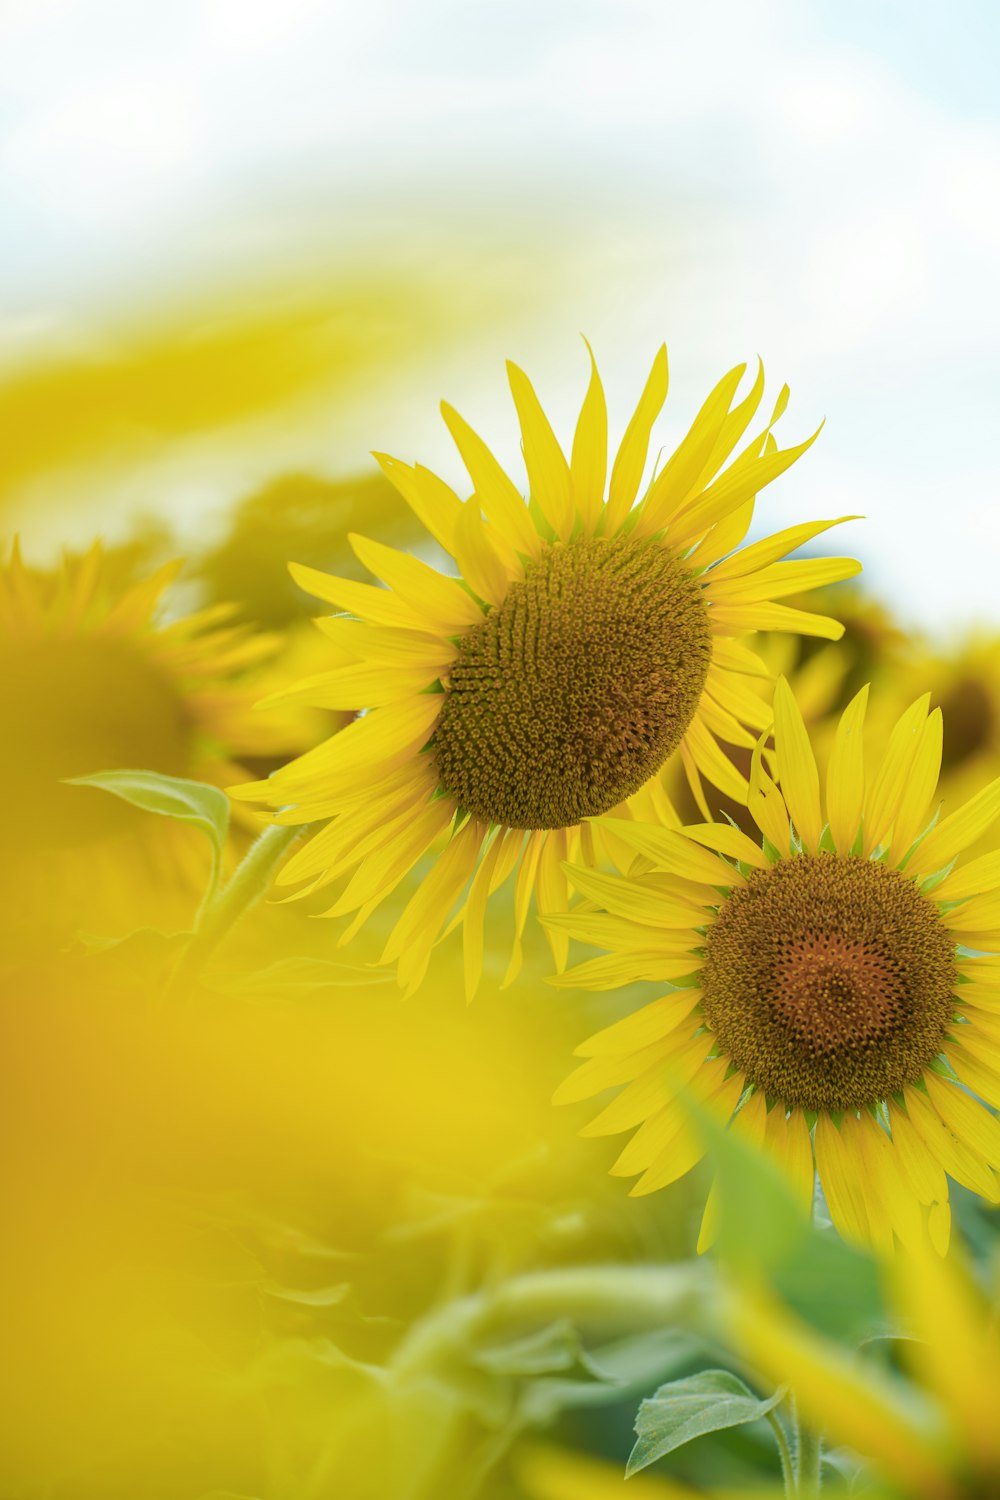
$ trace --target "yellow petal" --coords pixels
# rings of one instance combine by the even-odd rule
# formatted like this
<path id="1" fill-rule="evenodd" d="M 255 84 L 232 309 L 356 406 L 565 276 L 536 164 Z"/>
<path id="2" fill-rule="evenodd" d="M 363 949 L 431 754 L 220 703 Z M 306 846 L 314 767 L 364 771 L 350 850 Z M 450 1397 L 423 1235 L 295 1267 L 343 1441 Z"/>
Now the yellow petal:
<path id="1" fill-rule="evenodd" d="M 556 535 L 562 540 L 568 540 L 573 528 L 574 514 L 571 477 L 569 466 L 528 378 L 517 366 L 508 361 L 507 369 L 510 386 L 521 428 L 525 461 L 531 492 Z"/>
<path id="2" fill-rule="evenodd" d="M 783 473 L 807 451 L 819 435 L 819 428 L 806 440 L 797 446 L 764 453 L 758 457 L 752 447 L 744 461 L 738 460 L 707 488 L 693 506 L 687 507 L 671 529 L 671 539 L 679 545 L 699 537 L 713 524 L 753 496 Z"/>
<path id="3" fill-rule="evenodd" d="M 993 948 L 1000 939 L 1000 894 L 992 892 L 975 897 L 943 915 L 943 920 L 955 933 L 994 934 Z M 986 948 L 991 945 L 978 942 L 974 944 L 963 938 L 967 946 Z M 936 888 L 932 893 L 934 901 L 942 898 Z"/>
<path id="4" fill-rule="evenodd" d="M 707 531 L 698 544 L 684 559 L 684 566 L 695 573 L 726 556 L 744 540 L 752 522 L 757 497 L 753 497 L 733 511 L 732 515 L 725 516 Z"/>
<path id="5" fill-rule="evenodd" d="M 411 812 L 427 799 L 428 792 L 418 783 L 394 788 L 382 795 L 373 795 L 370 800 L 349 812 L 343 813 L 317 832 L 284 864 L 275 877 L 276 886 L 295 884 L 341 866 L 345 854 L 356 856 L 354 862 L 363 857 L 363 852 L 358 852 L 363 840 L 382 831 L 385 826 L 404 813 Z"/>
<path id="6" fill-rule="evenodd" d="M 778 562 L 748 575 L 724 581 L 718 580 L 710 573 L 704 581 L 709 597 L 721 605 L 751 604 L 773 600 L 854 577 L 861 571 L 861 563 L 843 556 Z"/>
<path id="7" fill-rule="evenodd" d="M 701 997 L 701 992 L 695 989 L 683 989 L 665 995 L 596 1033 L 575 1049 L 576 1055 L 587 1057 L 611 1057 L 633 1052 L 658 1042 L 688 1017 Z"/>
<path id="8" fill-rule="evenodd" d="M 567 864 L 565 870 L 575 890 L 598 904 L 606 911 L 655 928 L 683 928 L 689 932 L 694 924 L 704 922 L 706 915 L 705 904 L 697 900 L 698 895 L 707 895 L 701 887 L 691 892 L 693 899 L 680 903 L 665 890 L 663 878 L 646 877 L 646 883 L 618 875 Z"/>
<path id="9" fill-rule="evenodd" d="M 729 760 L 704 722 L 699 712 L 695 714 L 686 731 L 683 742 L 690 752 L 700 772 L 716 787 L 741 805 L 746 804 L 748 790 L 746 781 L 733 762 Z"/>
<path id="10" fill-rule="evenodd" d="M 643 981 L 666 982 L 689 977 L 701 961 L 693 955 L 670 958 L 659 953 L 629 952 L 598 957 L 574 966 L 562 974 L 548 977 L 547 983 L 556 988 L 604 991 Z"/>
<path id="11" fill-rule="evenodd" d="M 773 713 L 770 701 L 760 696 L 753 683 L 746 681 L 744 675 L 725 670 L 713 663 L 706 678 L 705 691 L 742 723 L 754 729 L 758 734 L 773 723 Z"/>
<path id="12" fill-rule="evenodd" d="M 924 1204 L 946 1203 L 948 1199 L 948 1186 L 943 1167 L 931 1152 L 905 1112 L 893 1106 L 890 1111 L 893 1146 L 899 1157 L 900 1165 L 917 1197 Z"/>
<path id="13" fill-rule="evenodd" d="M 865 1200 L 859 1181 L 861 1163 L 858 1151 L 851 1149 L 850 1130 L 842 1132 L 827 1113 L 822 1112 L 816 1124 L 815 1137 L 816 1165 L 832 1221 L 843 1236 L 864 1245 L 870 1241 L 871 1235 Z M 847 1125 L 852 1116 L 845 1116 L 842 1125 Z"/>
<path id="14" fill-rule="evenodd" d="M 465 465 L 482 509 L 492 522 L 504 533 L 515 549 L 529 556 L 538 556 L 542 544 L 521 494 L 486 444 L 448 403 L 441 403 L 442 415 Z"/>
<path id="15" fill-rule="evenodd" d="M 926 1074 L 925 1080 L 930 1101 L 945 1124 L 954 1134 L 993 1167 L 1000 1167 L 1000 1122 L 990 1111 L 959 1088 L 934 1074 Z"/>
<path id="16" fill-rule="evenodd" d="M 834 519 L 805 523 L 782 530 L 747 548 L 712 569 L 712 582 L 740 578 L 757 572 L 784 557 L 833 527 L 860 517 L 852 515 L 847 515 Z"/>
<path id="17" fill-rule="evenodd" d="M 610 1170 L 613 1176 L 632 1176 L 643 1171 L 647 1175 L 633 1190 L 633 1194 L 641 1195 L 667 1185 L 690 1169 L 704 1153 L 704 1148 L 687 1099 L 676 1092 L 680 1085 L 675 1078 L 669 1092 L 665 1092 L 663 1104 L 646 1118 L 635 1135 L 622 1151 Z M 724 1082 L 727 1065 L 725 1059 L 701 1059 L 698 1069 L 683 1086 L 685 1091 L 702 1099 L 718 1092 L 719 1085 Z M 728 1117 L 742 1081 L 733 1077 L 737 1092 L 726 1111 Z M 676 1057 L 662 1067 L 666 1079 L 669 1068 L 676 1068 Z M 696 1048 L 692 1054 L 698 1061 L 699 1055 Z"/>
<path id="18" fill-rule="evenodd" d="M 820 805 L 818 772 L 807 730 L 786 678 L 780 677 L 774 693 L 775 743 L 781 791 L 787 810 L 805 848 L 811 852 L 818 852 L 823 823 Z"/>
<path id="19" fill-rule="evenodd" d="M 301 791 L 314 796 L 318 783 L 327 795 L 335 795 L 338 784 L 362 771 L 370 781 L 375 773 L 385 774 L 411 758 L 428 740 L 438 719 L 441 703 L 441 694 L 424 694 L 379 708 L 354 721 L 321 745 L 307 752 L 272 776 L 271 786 L 275 796 L 282 795 L 284 802 L 296 802 Z"/>
<path id="20" fill-rule="evenodd" d="M 904 791 L 898 806 L 893 826 L 889 855 L 890 862 L 897 863 L 902 860 L 918 836 L 927 825 L 929 809 L 939 778 L 942 753 L 942 716 L 939 707 L 929 715 L 920 733 L 916 750 Z"/>
<path id="21" fill-rule="evenodd" d="M 393 626 L 416 631 L 426 630 L 427 622 L 420 614 L 391 591 L 331 575 L 293 562 L 287 566 L 296 583 L 308 593 L 375 625 Z"/>
<path id="22" fill-rule="evenodd" d="M 382 706 L 414 696 L 438 679 L 441 669 L 435 666 L 404 670 L 387 668 L 385 664 L 353 664 L 338 669 L 308 677 L 261 700 L 254 706 L 263 709 L 285 703 L 301 703 L 330 710 L 358 710 Z"/>
<path id="23" fill-rule="evenodd" d="M 713 696 L 706 684 L 698 706 L 697 716 L 704 728 L 718 740 L 723 740 L 728 744 L 752 749 L 756 739 L 741 723 L 738 717 L 722 706 Z M 770 723 L 772 715 L 765 711 L 766 722 Z"/>
<path id="24" fill-rule="evenodd" d="M 482 825 L 470 819 L 450 839 L 417 889 L 407 902 L 394 926 L 383 951 L 381 962 L 394 962 L 414 944 L 429 936 L 428 952 L 450 910 L 466 885 L 478 859 L 483 835 Z"/>
<path id="25" fill-rule="evenodd" d="M 806 1215 L 811 1214 L 815 1187 L 815 1168 L 811 1135 L 803 1113 L 796 1109 L 786 1118 L 784 1107 L 779 1101 L 766 1116 L 764 1135 L 764 1149 L 772 1156 Z"/>
<path id="26" fill-rule="evenodd" d="M 538 866 L 545 834 L 544 830 L 536 830 L 529 834 L 522 854 L 515 883 L 514 898 L 514 928 L 510 961 L 501 988 L 507 988 L 514 980 L 520 971 L 523 956 L 521 941 L 534 889 Z"/>
<path id="27" fill-rule="evenodd" d="M 827 817 L 835 847 L 840 854 L 848 854 L 859 831 L 863 812 L 865 783 L 863 729 L 870 687 L 866 684 L 850 702 L 840 718 L 828 764 L 826 783 Z"/>
<path id="28" fill-rule="evenodd" d="M 604 529 L 605 535 L 613 535 L 621 525 L 636 500 L 645 467 L 652 428 L 664 404 L 668 387 L 668 363 L 666 346 L 662 345 L 658 351 L 642 394 L 622 440 L 612 470 Z"/>
<path id="29" fill-rule="evenodd" d="M 873 1243 L 887 1255 L 894 1251 L 894 1235 L 909 1248 L 919 1248 L 924 1242 L 923 1221 L 918 1202 L 891 1141 L 881 1124 L 864 1111 L 860 1119 L 844 1120 L 859 1155 L 858 1179 Z"/>
<path id="30" fill-rule="evenodd" d="M 438 477 L 420 466 L 412 467 L 383 453 L 377 452 L 373 455 L 390 482 L 401 495 L 428 531 L 446 551 L 453 555 L 454 533 L 461 504 L 458 496 Z"/>
<path id="31" fill-rule="evenodd" d="M 759 738 L 752 755 L 747 806 L 758 827 L 782 857 L 790 855 L 791 837 L 788 813 L 783 797 L 763 765 L 763 750 L 767 732 Z"/>
<path id="32" fill-rule="evenodd" d="M 1000 815 L 1000 778 L 997 778 L 960 808 L 941 821 L 924 839 L 913 857 L 913 868 L 925 873 L 930 873 L 946 866 L 965 849 L 975 843 Z"/>
<path id="33" fill-rule="evenodd" d="M 606 1056 L 602 1055 L 592 1057 L 576 1067 L 555 1091 L 552 1102 L 557 1106 L 575 1103 L 592 1097 L 612 1087 L 620 1087 L 646 1077 L 664 1061 L 677 1046 L 674 1040 L 660 1039 L 642 1048 Z"/>
<path id="34" fill-rule="evenodd" d="M 445 798 L 413 815 L 361 863 L 342 894 L 326 914 L 332 916 L 347 915 L 373 899 L 388 894 L 409 872 L 417 861 L 426 853 L 454 816 L 454 806 Z"/>
<path id="35" fill-rule="evenodd" d="M 686 780 L 697 808 L 702 817 L 707 821 L 711 821 L 712 815 L 705 794 L 700 772 L 690 747 L 682 740 L 680 747 L 680 754 Z"/>
<path id="36" fill-rule="evenodd" d="M 630 1191 L 630 1196 L 643 1196 L 668 1186 L 690 1171 L 706 1154 L 705 1141 L 682 1099 L 681 1104 L 685 1116 L 681 1128 L 670 1143 L 670 1149 L 662 1151 L 658 1160 L 651 1164 Z M 743 1088 L 743 1077 L 737 1074 L 725 1080 L 726 1059 L 716 1059 L 703 1065 L 701 1077 L 703 1086 L 694 1090 L 708 1106 L 724 1120 L 728 1120 Z M 709 1084 L 707 1080 L 714 1077 L 715 1083 Z"/>
<path id="37" fill-rule="evenodd" d="M 727 606 L 713 604 L 710 613 L 711 628 L 719 634 L 738 636 L 758 631 L 787 632 L 836 641 L 840 640 L 844 633 L 844 625 L 830 617 L 810 613 L 778 603 L 742 604 Z"/>
<path id="38" fill-rule="evenodd" d="M 608 816 L 601 820 L 601 825 L 617 835 L 631 848 L 649 858 L 662 869 L 702 885 L 730 887 L 743 881 L 737 870 L 713 853 L 686 838 L 682 832 Z M 703 893 L 697 890 L 691 894 L 697 900 Z"/>
<path id="39" fill-rule="evenodd" d="M 681 956 L 702 941 L 692 926 L 689 930 L 657 928 L 633 921 L 626 917 L 591 911 L 582 906 L 570 912 L 556 910 L 540 913 L 546 932 L 557 936 L 559 952 L 564 952 L 569 937 L 585 943 L 618 952 L 655 952 L 670 956 Z"/>
<path id="40" fill-rule="evenodd" d="M 661 1061 L 624 1088 L 580 1133 L 589 1138 L 615 1134 L 636 1127 L 676 1095 L 678 1091 L 686 1086 L 695 1072 L 704 1065 L 712 1038 L 700 1036 L 678 1044 L 672 1037 L 669 1044 L 673 1048 L 669 1068 Z"/>
<path id="41" fill-rule="evenodd" d="M 422 666 L 444 667 L 454 660 L 457 650 L 451 641 L 428 634 L 386 626 L 376 626 L 341 615 L 316 617 L 313 623 L 343 656 L 360 663 L 396 666 L 406 669 Z"/>
<path id="42" fill-rule="evenodd" d="M 588 342 L 587 347 L 591 362 L 591 376 L 574 435 L 570 465 L 574 503 L 583 523 L 585 536 L 593 534 L 602 515 L 607 467 L 607 410 L 603 388 L 592 351 Z"/>
<path id="43" fill-rule="evenodd" d="M 686 837 L 732 859 L 736 859 L 755 868 L 768 868 L 770 863 L 759 845 L 736 827 L 722 823 L 708 823 L 702 824 L 686 825 L 683 830 Z"/>
<path id="44" fill-rule="evenodd" d="M 757 411 L 763 393 L 765 381 L 763 362 L 758 356 L 758 370 L 749 394 L 730 409 L 725 417 L 704 466 L 689 489 L 686 499 L 701 492 L 728 459 L 739 442 Z"/>
<path id="45" fill-rule="evenodd" d="M 922 741 L 922 733 L 931 699 L 930 693 L 924 693 L 899 718 L 893 729 L 881 763 L 865 794 L 865 854 L 869 853 L 885 842 L 901 801 Z"/>
<path id="46" fill-rule="evenodd" d="M 716 638 L 713 642 L 712 669 L 718 668 L 728 673 L 766 679 L 771 679 L 772 673 L 759 656 L 740 641 Z"/>
<path id="47" fill-rule="evenodd" d="M 715 447 L 740 382 L 746 370 L 743 363 L 727 373 L 718 383 L 703 404 L 687 434 L 653 483 L 643 503 L 641 516 L 637 524 L 637 534 L 650 535 L 666 527 L 680 507 L 686 502 L 704 469 Z"/>
<path id="48" fill-rule="evenodd" d="M 981 893 L 991 892 L 1000 888 L 1000 849 L 981 856 L 956 869 L 934 888 L 933 896 L 936 901 L 960 901 Z"/>
<path id="49" fill-rule="evenodd" d="M 482 609 L 457 580 L 444 576 L 419 559 L 350 532 L 347 539 L 359 560 L 417 613 L 424 616 L 444 634 L 450 635 L 481 623 L 483 618 Z"/>
<path id="50" fill-rule="evenodd" d="M 566 912 L 569 901 L 569 885 L 565 872 L 567 846 L 565 829 L 555 829 L 547 832 L 539 858 L 536 882 L 536 906 L 540 917 L 545 918 L 545 932 L 558 972 L 565 968 L 568 951 L 569 927 L 560 925 L 564 918 L 572 924 L 572 916 Z M 618 946 L 598 938 L 596 942 L 600 946 Z"/>
<path id="51" fill-rule="evenodd" d="M 486 832 L 486 824 L 470 818 L 464 827 L 459 831 L 439 858 L 438 866 L 447 869 L 447 879 L 436 885 L 436 902 L 411 934 L 400 952 L 397 971 L 400 987 L 407 996 L 411 995 L 424 980 L 435 943 L 451 909 L 459 898 L 475 867 Z M 445 855 L 451 852 L 454 858 L 445 862 Z"/>
<path id="52" fill-rule="evenodd" d="M 496 544 L 499 540 L 499 534 L 492 531 L 481 519 L 477 500 L 473 498 L 463 506 L 456 529 L 455 538 L 456 556 L 464 576 L 478 596 L 496 608 L 502 603 L 516 574 L 509 558 L 505 558 Z"/>
<path id="53" fill-rule="evenodd" d="M 916 1132 L 935 1159 L 953 1179 L 994 1203 L 1000 1201 L 1000 1193 L 995 1176 L 987 1164 L 970 1146 L 953 1134 L 925 1094 L 915 1088 L 903 1090 L 907 1114 Z"/>
<path id="54" fill-rule="evenodd" d="M 481 978 L 484 940 L 484 926 L 487 901 L 491 891 L 493 878 L 503 847 L 503 834 L 498 832 L 474 876 L 467 901 L 463 923 L 463 964 L 466 1000 L 471 1000 L 475 995 Z"/>

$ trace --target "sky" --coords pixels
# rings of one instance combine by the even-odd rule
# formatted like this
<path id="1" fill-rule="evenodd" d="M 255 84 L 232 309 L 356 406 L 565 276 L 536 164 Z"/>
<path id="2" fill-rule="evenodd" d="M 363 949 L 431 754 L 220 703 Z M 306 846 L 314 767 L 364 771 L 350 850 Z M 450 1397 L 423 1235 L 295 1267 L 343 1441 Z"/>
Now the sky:
<path id="1" fill-rule="evenodd" d="M 460 476 L 436 409 L 441 396 L 456 404 L 516 468 L 516 434 L 502 369 L 507 356 L 526 366 L 567 440 L 586 381 L 585 332 L 605 372 L 612 423 L 623 427 L 659 342 L 668 342 L 672 370 L 664 439 L 678 438 L 709 387 L 732 364 L 763 358 L 774 395 L 786 379 L 793 390 L 783 438 L 798 441 L 827 419 L 817 446 L 760 503 L 761 530 L 817 515 L 865 514 L 850 536 L 872 583 L 909 623 L 942 633 L 1000 620 L 994 580 L 1000 570 L 1000 301 L 995 290 L 1000 248 L 1000 10 L 986 3 L 939 6 L 854 0 L 722 0 L 693 7 L 668 0 L 371 0 L 364 6 L 306 0 L 177 0 L 169 7 L 104 0 L 7 0 L 0 15 L 0 367 L 8 370 L 191 290 L 266 276 L 269 297 L 306 275 L 364 263 L 392 279 L 434 273 L 449 336 L 427 338 L 425 322 L 376 383 L 243 435 L 247 446 L 201 443 L 143 474 L 142 497 L 186 521 L 221 514 L 244 487 L 280 465 L 350 473 L 367 467 L 369 449 L 386 449 Z M 126 498 L 137 494 L 136 475 L 115 483 Z M 28 527 L 38 490 L 20 498 Z"/>

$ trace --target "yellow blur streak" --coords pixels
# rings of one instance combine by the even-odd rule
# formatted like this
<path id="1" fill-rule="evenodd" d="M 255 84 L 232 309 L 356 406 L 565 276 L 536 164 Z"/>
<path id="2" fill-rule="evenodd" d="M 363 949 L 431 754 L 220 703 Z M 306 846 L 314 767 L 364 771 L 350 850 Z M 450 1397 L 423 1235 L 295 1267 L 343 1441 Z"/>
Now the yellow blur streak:
<path id="1" fill-rule="evenodd" d="M 270 280 L 213 296 L 190 297 L 180 305 L 101 328 L 83 343 L 35 356 L 6 371 L 0 383 L 0 501 L 48 471 L 111 460 L 130 462 L 175 441 L 288 407 L 309 393 L 342 391 L 469 324 L 470 307 L 433 267 L 398 272 L 338 271 L 305 287 L 289 273 L 295 292 Z M 473 310 L 472 322 L 491 311 L 489 298 Z"/>
<path id="2" fill-rule="evenodd" d="M 527 1444 L 515 1455 L 514 1466 L 518 1480 L 530 1500 L 617 1500 L 626 1495 L 628 1500 L 695 1500 L 706 1493 L 670 1477 L 639 1474 L 630 1477 L 625 1488 L 623 1465 L 606 1462 L 570 1450 L 542 1444 Z M 712 1500 L 750 1500 L 750 1491 L 712 1489 Z M 783 1493 L 780 1488 L 753 1488 L 751 1500 L 778 1500 Z"/>

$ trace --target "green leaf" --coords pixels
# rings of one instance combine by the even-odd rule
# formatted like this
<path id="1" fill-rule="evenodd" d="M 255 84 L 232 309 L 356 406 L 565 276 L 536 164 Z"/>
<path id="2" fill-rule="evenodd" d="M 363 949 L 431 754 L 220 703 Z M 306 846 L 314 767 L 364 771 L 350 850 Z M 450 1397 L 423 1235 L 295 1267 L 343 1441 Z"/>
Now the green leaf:
<path id="1" fill-rule="evenodd" d="M 519 1418 L 524 1426 L 536 1427 L 550 1425 L 563 1411 L 592 1409 L 617 1404 L 629 1397 L 636 1397 L 675 1375 L 679 1370 L 706 1356 L 702 1341 L 672 1329 L 655 1329 L 601 1345 L 591 1350 L 588 1356 L 590 1363 L 603 1374 L 603 1381 L 573 1379 L 557 1375 L 529 1378 L 523 1383 L 518 1410 Z"/>
<path id="2" fill-rule="evenodd" d="M 208 837 L 217 856 L 221 854 L 228 833 L 229 805 L 227 797 L 219 788 L 189 779 L 173 777 L 151 771 L 129 769 L 96 773 L 67 779 L 67 784 L 93 786 L 107 791 L 138 808 L 199 827 Z"/>
<path id="3" fill-rule="evenodd" d="M 654 1396 L 641 1403 L 635 1425 L 637 1441 L 628 1459 L 626 1478 L 697 1437 L 753 1422 L 767 1415 L 785 1396 L 784 1386 L 767 1399 L 760 1398 L 737 1376 L 726 1370 L 712 1369 L 662 1385 Z"/>
<path id="4" fill-rule="evenodd" d="M 212 848 L 212 865 L 208 886 L 203 896 L 199 918 L 213 898 L 218 886 L 223 852 L 228 832 L 230 811 L 228 798 L 219 788 L 190 779 L 173 777 L 153 771 L 126 769 L 98 773 L 67 779 L 67 784 L 95 787 L 109 792 L 137 808 L 197 827 L 208 837 Z"/>
<path id="5" fill-rule="evenodd" d="M 616 1377 L 608 1375 L 596 1366 L 584 1350 L 578 1333 L 568 1320 L 561 1320 L 520 1338 L 478 1351 L 473 1355 L 473 1363 L 497 1376 L 534 1377 L 556 1374 L 589 1380 L 616 1382 Z"/>

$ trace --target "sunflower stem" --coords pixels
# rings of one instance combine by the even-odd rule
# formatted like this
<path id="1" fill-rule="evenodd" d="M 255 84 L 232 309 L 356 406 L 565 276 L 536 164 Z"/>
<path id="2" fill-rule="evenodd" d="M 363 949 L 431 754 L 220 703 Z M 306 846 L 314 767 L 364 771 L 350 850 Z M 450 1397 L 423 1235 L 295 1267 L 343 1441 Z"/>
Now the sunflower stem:
<path id="1" fill-rule="evenodd" d="M 795 1442 L 795 1492 L 800 1500 L 812 1500 L 819 1494 L 821 1482 L 822 1440 L 820 1435 L 809 1428 L 803 1423 L 797 1403 L 793 1403 Z"/>
<path id="2" fill-rule="evenodd" d="M 711 1283 L 707 1270 L 701 1263 L 670 1266 L 587 1266 L 526 1273 L 485 1292 L 455 1300 L 418 1324 L 399 1345 L 390 1364 L 397 1377 L 424 1373 L 457 1357 L 467 1356 L 477 1339 L 569 1318 L 582 1331 L 621 1334 L 625 1331 L 679 1327 L 697 1330 L 713 1327 Z"/>
<path id="3" fill-rule="evenodd" d="M 292 846 L 305 835 L 311 824 L 290 826 L 272 825 L 264 830 L 251 846 L 222 890 L 206 903 L 199 915 L 195 930 L 166 986 L 165 995 L 172 998 L 181 988 L 197 977 L 208 958 L 225 936 L 267 892 L 278 869 Z"/>
<path id="4" fill-rule="evenodd" d="M 766 1414 L 766 1418 L 774 1434 L 780 1457 L 784 1494 L 787 1500 L 796 1500 L 797 1492 L 794 1461 L 786 1432 L 781 1419 L 773 1409 Z"/>

